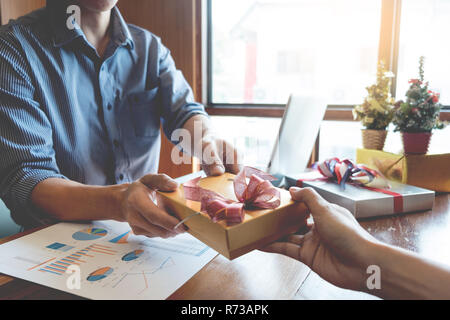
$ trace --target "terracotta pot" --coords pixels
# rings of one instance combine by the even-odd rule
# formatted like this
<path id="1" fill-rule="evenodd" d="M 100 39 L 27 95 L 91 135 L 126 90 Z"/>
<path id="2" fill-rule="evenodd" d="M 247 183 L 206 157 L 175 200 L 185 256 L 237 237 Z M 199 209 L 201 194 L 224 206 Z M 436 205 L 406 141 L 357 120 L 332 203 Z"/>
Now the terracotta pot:
<path id="1" fill-rule="evenodd" d="M 368 149 L 383 150 L 388 132 L 385 130 L 376 130 L 362 129 L 363 147 L 366 149 Z"/>
<path id="2" fill-rule="evenodd" d="M 427 153 L 432 135 L 432 133 L 430 132 L 413 133 L 403 132 L 402 134 L 404 150 L 405 154 L 411 154 L 422 155 Z"/>

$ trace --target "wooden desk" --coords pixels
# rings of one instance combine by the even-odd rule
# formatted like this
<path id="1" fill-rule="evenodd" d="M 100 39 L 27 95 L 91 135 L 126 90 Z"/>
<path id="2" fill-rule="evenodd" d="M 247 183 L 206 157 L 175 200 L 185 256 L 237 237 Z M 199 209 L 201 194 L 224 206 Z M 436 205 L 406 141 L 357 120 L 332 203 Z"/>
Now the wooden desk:
<path id="1" fill-rule="evenodd" d="M 172 295 L 169 299 L 306 299 L 375 299 L 375 297 L 367 294 L 341 289 L 334 286 L 323 280 L 303 264 L 285 257 L 255 251 L 231 262 L 221 256 L 215 258 L 191 279 Z M 361 221 L 362 226 L 375 237 L 385 242 L 411 250 L 433 259 L 450 264 L 450 195 L 437 195 L 435 205 L 432 211 Z M 18 279 L 0 275 L 0 299 L 80 299 L 75 296 Z M 0 241 L 1 244 L 24 235 L 20 234 Z"/>

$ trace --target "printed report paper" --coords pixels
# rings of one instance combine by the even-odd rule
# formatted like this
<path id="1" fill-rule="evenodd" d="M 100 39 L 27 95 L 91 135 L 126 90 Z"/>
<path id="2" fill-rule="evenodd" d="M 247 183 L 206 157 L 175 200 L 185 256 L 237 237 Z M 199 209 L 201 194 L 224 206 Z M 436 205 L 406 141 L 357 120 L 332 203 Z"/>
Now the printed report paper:
<path id="1" fill-rule="evenodd" d="M 133 235 L 128 224 L 112 221 L 103 221 L 90 224 L 60 223 L 10 242 L 0 245 L 0 273 L 23 279 L 90 299 L 166 299 L 215 257 L 218 253 L 187 233 L 171 239 L 149 238 Z"/>

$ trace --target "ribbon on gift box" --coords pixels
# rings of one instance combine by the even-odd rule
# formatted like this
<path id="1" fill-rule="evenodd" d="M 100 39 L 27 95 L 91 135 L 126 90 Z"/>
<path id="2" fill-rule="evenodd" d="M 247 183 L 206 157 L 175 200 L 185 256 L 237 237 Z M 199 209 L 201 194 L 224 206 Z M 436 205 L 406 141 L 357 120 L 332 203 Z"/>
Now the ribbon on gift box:
<path id="1" fill-rule="evenodd" d="M 394 213 L 403 213 L 403 198 L 402 194 L 389 190 L 390 186 L 386 178 L 379 172 L 362 165 L 358 165 L 347 159 L 341 161 L 339 158 L 332 158 L 316 165 L 315 167 L 322 177 L 310 179 L 299 179 L 296 186 L 303 187 L 303 182 L 308 181 L 332 181 L 337 183 L 344 191 L 346 183 L 361 187 L 368 190 L 389 195 L 394 197 Z"/>
<path id="2" fill-rule="evenodd" d="M 211 218 L 215 222 L 222 220 L 226 220 L 228 224 L 234 224 L 242 222 L 245 216 L 244 209 L 276 209 L 281 203 L 279 190 L 274 187 L 270 181 L 276 180 L 276 178 L 260 170 L 250 167 L 244 167 L 235 178 L 233 182 L 235 195 L 238 201 L 231 200 L 211 190 L 203 188 L 198 185 L 201 177 L 186 182 L 183 186 L 185 198 L 189 200 L 201 202 L 201 211 L 207 213 Z M 249 178 L 248 185 L 246 178 Z"/>

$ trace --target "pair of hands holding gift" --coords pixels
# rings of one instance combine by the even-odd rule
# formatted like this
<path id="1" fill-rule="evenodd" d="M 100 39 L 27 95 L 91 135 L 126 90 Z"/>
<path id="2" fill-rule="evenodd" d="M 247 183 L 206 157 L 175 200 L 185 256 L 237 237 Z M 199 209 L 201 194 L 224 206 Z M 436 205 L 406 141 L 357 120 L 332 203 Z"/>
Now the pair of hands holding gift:
<path id="1" fill-rule="evenodd" d="M 284 242 L 276 242 L 263 250 L 283 254 L 307 264 L 326 279 L 338 285 L 355 288 L 362 278 L 361 268 L 363 247 L 357 245 L 372 238 L 359 225 L 350 213 L 344 209 L 328 203 L 310 189 L 300 190 L 291 190 L 292 197 L 295 201 L 304 202 L 309 208 L 315 220 L 315 226 L 309 226 L 307 235 L 293 235 Z M 147 175 L 130 185 L 126 193 L 123 209 L 125 219 L 131 226 L 134 234 L 166 238 L 174 236 L 185 231 L 184 225 L 174 231 L 174 228 L 180 221 L 163 207 L 154 203 L 156 190 L 165 191 L 174 191 L 178 187 L 178 183 L 166 175 Z M 217 139 L 207 143 L 213 160 L 207 164 L 203 164 L 202 168 L 208 176 L 222 175 L 225 171 L 237 174 L 240 170 L 237 159 L 237 151 L 223 140 Z"/>

